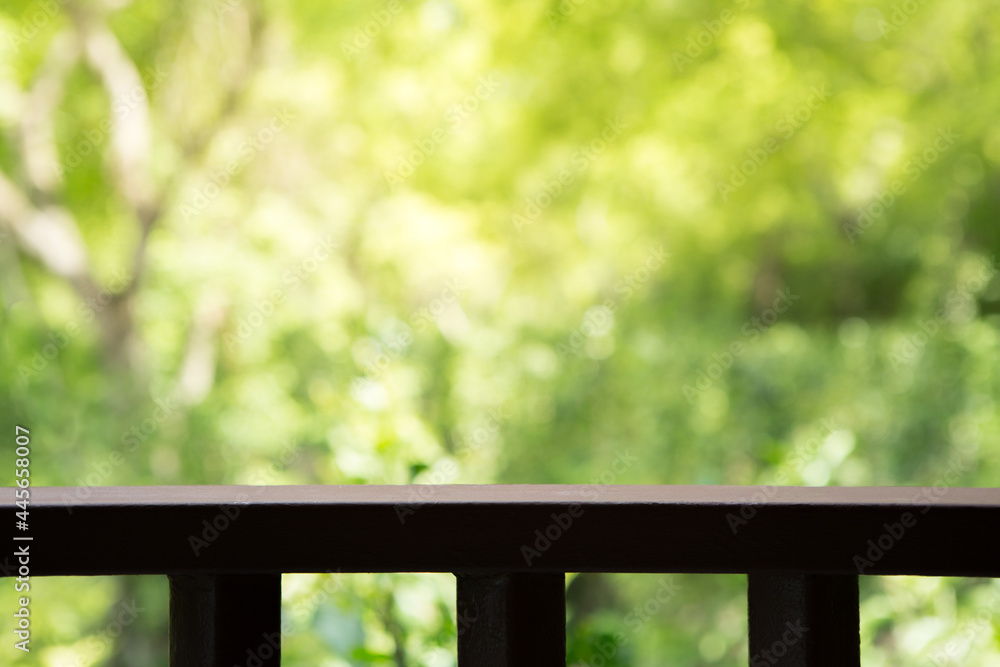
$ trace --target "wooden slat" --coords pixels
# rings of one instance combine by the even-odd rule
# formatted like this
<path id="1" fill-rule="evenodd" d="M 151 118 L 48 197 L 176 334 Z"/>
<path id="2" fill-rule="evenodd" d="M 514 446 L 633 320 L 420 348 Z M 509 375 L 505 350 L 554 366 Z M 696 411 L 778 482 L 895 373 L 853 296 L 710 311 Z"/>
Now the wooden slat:
<path id="1" fill-rule="evenodd" d="M 566 667 L 565 578 L 563 574 L 536 574 L 502 573 L 498 574 L 457 574 L 457 591 L 458 663 L 459 667 Z"/>
<path id="2" fill-rule="evenodd" d="M 169 661 L 170 667 L 280 667 L 281 634 L 280 629 L 281 575 L 267 574 L 242 575 L 178 575 L 170 577 Z"/>
<path id="3" fill-rule="evenodd" d="M 860 667 L 859 598 L 857 576 L 800 574 L 794 575 L 760 573 L 748 575 L 748 595 L 750 667 Z"/>
<path id="4" fill-rule="evenodd" d="M 33 488 L 32 495 L 32 575 L 189 574 L 227 572 L 421 572 L 700 572 L 741 573 L 763 570 L 831 574 L 903 574 L 1000 577 L 1000 489 L 832 488 L 681 486 L 516 486 L 362 486 Z M 0 507 L 14 511 L 13 488 L 0 491 Z"/>

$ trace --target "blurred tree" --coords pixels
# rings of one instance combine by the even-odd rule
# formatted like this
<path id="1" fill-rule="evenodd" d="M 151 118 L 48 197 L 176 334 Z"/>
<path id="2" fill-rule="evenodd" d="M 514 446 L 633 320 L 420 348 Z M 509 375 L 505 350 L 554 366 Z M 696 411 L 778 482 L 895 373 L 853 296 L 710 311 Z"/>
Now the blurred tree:
<path id="1" fill-rule="evenodd" d="M 130 484 L 476 483 L 509 482 L 767 484 L 900 484 L 998 485 L 998 419 L 1000 152 L 1000 9 L 996 2 L 787 4 L 716 0 L 705 4 L 562 1 L 498 3 L 438 0 L 376 4 L 239 0 L 10 0 L 0 11 L 0 329 L 0 408 L 35 434 L 32 481 L 58 487 Z M 455 649 L 454 594 L 448 576 L 286 576 L 284 599 L 298 631 L 287 641 L 286 664 L 323 664 L 447 665 Z M 739 577 L 684 577 L 674 598 L 640 623 L 631 623 L 660 585 L 657 578 L 583 575 L 570 583 L 570 659 L 595 666 L 610 641 L 618 664 L 745 664 L 745 603 Z M 164 664 L 166 586 L 159 578 L 37 581 L 37 650 L 24 657 L 0 645 L 0 660 L 42 665 Z M 867 582 L 862 610 L 866 666 L 908 663 L 938 655 L 998 590 L 993 582 L 891 579 Z M 987 628 L 962 637 L 958 662 L 975 667 L 997 662 L 996 633 Z M 133 597 L 144 611 L 116 638 L 109 624 Z"/>

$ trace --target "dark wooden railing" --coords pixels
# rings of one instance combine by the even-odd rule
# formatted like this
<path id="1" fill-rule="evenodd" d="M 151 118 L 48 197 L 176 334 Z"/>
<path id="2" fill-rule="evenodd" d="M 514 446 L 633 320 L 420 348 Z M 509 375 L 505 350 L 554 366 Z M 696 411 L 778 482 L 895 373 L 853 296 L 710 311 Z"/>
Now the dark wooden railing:
<path id="1" fill-rule="evenodd" d="M 280 574 L 308 572 L 453 572 L 456 576 L 459 619 L 458 658 L 460 667 L 552 667 L 565 665 L 565 572 L 688 573 L 747 573 L 750 656 L 768 654 L 769 665 L 859 665 L 858 575 L 1000 576 L 1000 489 L 934 488 L 838 488 L 675 486 L 512 486 L 371 486 L 34 488 L 31 492 L 31 576 L 161 574 L 170 579 L 170 665 L 180 667 L 253 665 L 280 665 Z M 5 488 L 2 505 L 14 515 L 14 488 Z"/>

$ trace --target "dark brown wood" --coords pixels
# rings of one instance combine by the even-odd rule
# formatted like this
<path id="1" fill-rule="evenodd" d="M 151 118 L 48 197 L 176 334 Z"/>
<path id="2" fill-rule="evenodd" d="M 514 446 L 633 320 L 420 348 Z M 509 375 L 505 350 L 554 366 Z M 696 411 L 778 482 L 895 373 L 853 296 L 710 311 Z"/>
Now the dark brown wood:
<path id="1" fill-rule="evenodd" d="M 860 667 L 859 607 L 858 576 L 832 575 L 751 573 L 748 578 L 749 650 L 751 667 Z"/>
<path id="2" fill-rule="evenodd" d="M 216 576 L 198 575 L 176 575 L 170 577 L 169 661 L 170 667 L 280 667 L 281 626 L 281 577 L 273 574 L 237 574 Z"/>
<path id="3" fill-rule="evenodd" d="M 458 652 L 458 667 L 566 667 L 565 575 L 552 573 L 538 574 L 502 573 L 498 574 L 457 574 Z"/>
<path id="4" fill-rule="evenodd" d="M 256 572 L 454 572 L 459 573 L 592 571 L 742 573 L 768 570 L 796 573 L 1000 576 L 1000 489 L 838 488 L 679 486 L 358 486 L 33 488 L 32 575 L 198 574 Z M 13 513 L 14 489 L 0 489 L 0 507 Z"/>

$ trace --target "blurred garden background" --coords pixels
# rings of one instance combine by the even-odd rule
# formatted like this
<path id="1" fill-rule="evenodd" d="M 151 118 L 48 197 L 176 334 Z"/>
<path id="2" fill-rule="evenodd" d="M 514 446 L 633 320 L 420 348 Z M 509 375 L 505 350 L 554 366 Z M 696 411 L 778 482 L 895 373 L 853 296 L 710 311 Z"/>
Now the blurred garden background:
<path id="1" fill-rule="evenodd" d="M 0 382 L 8 479 L 13 480 L 13 424 L 32 429 L 31 482 L 36 486 L 259 484 L 550 483 L 1000 486 L 1000 277 L 1000 4 L 994 0 L 733 1 L 451 0 L 336 2 L 309 0 L 4 0 L 0 13 Z M 570 665 L 747 665 L 745 578 L 737 576 L 567 576 Z M 285 639 L 285 665 L 435 667 L 455 665 L 454 579 L 449 575 L 342 575 L 286 575 L 282 595 L 297 632 Z M 13 649 L 13 616 L 2 614 L 0 663 L 53 667 L 166 665 L 166 578 L 33 579 L 31 654 Z M 983 667 L 1000 663 L 1000 583 L 986 580 L 875 578 L 862 580 L 862 641 L 865 666 L 954 664 Z M 0 609 L 15 609 L 13 583 L 3 581 Z"/>

